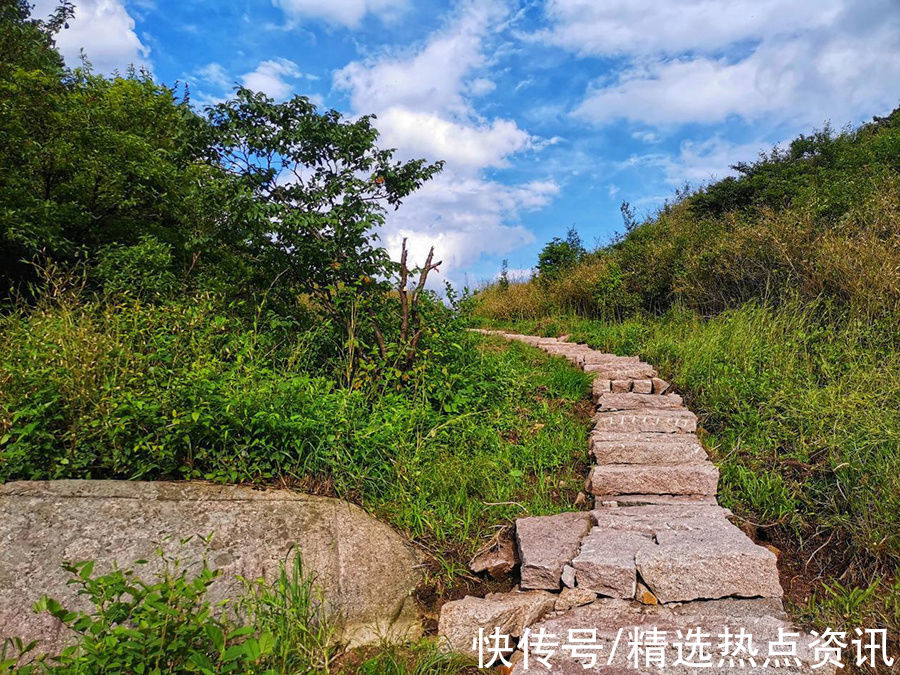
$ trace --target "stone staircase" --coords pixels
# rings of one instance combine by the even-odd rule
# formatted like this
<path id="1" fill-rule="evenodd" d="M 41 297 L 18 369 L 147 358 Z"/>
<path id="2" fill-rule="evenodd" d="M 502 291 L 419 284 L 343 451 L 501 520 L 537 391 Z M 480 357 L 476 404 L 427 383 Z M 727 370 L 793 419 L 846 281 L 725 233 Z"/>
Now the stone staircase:
<path id="1" fill-rule="evenodd" d="M 594 375 L 592 393 L 597 409 L 590 438 L 590 454 L 595 462 L 584 489 L 595 498 L 594 510 L 516 519 L 516 538 L 521 582 L 515 591 L 445 603 L 441 613 L 438 633 L 457 651 L 476 653 L 478 633 L 510 635 L 509 673 L 660 672 L 660 658 L 665 672 L 695 672 L 698 667 L 685 660 L 684 638 L 693 630 L 709 636 L 705 654 L 712 659 L 698 668 L 707 672 L 730 672 L 735 668 L 777 668 L 778 672 L 834 672 L 829 666 L 812 671 L 811 638 L 793 629 L 784 613 L 775 553 L 751 541 L 730 519 L 732 514 L 716 504 L 718 473 L 696 436 L 697 418 L 652 367 L 636 358 L 606 354 L 564 340 L 481 330 L 477 331 L 533 345 Z M 718 650 L 723 634 L 737 635 L 741 630 L 752 635 L 751 650 Z M 534 653 L 534 636 L 542 633 L 557 641 L 557 647 Z M 793 654 L 780 654 L 790 649 L 777 647 L 773 656 L 769 643 L 781 640 L 785 634 L 793 636 Z M 665 632 L 666 646 L 641 643 L 648 633 L 659 640 L 653 629 Z M 589 634 L 596 638 L 591 647 L 576 639 L 575 650 L 564 641 Z"/>

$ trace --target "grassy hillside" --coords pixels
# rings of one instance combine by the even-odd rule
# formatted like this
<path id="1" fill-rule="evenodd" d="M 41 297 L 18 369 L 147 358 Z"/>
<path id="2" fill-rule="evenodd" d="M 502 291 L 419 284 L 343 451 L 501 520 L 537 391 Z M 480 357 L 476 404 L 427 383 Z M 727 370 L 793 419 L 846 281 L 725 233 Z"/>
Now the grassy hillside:
<path id="1" fill-rule="evenodd" d="M 900 589 L 896 581 L 900 547 L 900 329 L 900 112 L 838 135 L 828 130 L 798 140 L 750 165 L 737 166 L 740 175 L 682 195 L 643 222 L 626 221 L 627 230 L 610 245 L 587 253 L 571 238 L 549 243 L 534 279 L 518 284 L 497 283 L 480 291 L 476 313 L 485 325 L 514 325 L 520 330 L 551 334 L 568 333 L 594 347 L 622 354 L 640 354 L 669 377 L 701 416 L 706 442 L 722 471 L 722 501 L 752 524 L 756 535 L 784 549 L 783 578 L 797 611 L 818 622 L 856 623 L 871 620 L 897 625 L 900 616 Z M 558 255 L 560 246 L 575 248 L 575 255 Z"/>

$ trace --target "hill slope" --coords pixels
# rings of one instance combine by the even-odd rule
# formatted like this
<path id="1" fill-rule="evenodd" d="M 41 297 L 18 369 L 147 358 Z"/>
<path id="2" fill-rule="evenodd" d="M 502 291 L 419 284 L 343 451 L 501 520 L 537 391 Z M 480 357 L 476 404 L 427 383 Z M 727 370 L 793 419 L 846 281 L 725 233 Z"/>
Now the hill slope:
<path id="1" fill-rule="evenodd" d="M 756 527 L 759 536 L 786 550 L 781 570 L 792 578 L 794 607 L 814 620 L 859 625 L 868 621 L 896 624 L 900 610 L 896 572 L 900 557 L 900 420 L 895 404 L 900 397 L 900 157 L 900 110 L 854 130 L 818 132 L 737 169 L 739 175 L 682 195 L 643 222 L 626 221 L 627 231 L 607 247 L 574 255 L 542 255 L 539 273 L 527 283 L 491 285 L 478 294 L 481 323 L 550 335 L 566 332 L 596 349 L 637 355 L 656 364 L 701 415 L 707 442 L 723 474 L 722 500 Z M 568 242 L 554 239 L 546 251 Z"/>

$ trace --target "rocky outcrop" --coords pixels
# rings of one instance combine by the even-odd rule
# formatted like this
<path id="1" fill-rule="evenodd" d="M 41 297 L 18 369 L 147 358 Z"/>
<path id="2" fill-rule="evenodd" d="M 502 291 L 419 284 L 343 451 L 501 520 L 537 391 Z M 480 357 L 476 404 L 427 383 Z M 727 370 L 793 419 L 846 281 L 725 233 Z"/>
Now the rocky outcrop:
<path id="1" fill-rule="evenodd" d="M 351 644 L 375 643 L 383 639 L 402 640 L 422 632 L 411 593 L 420 579 L 418 556 L 397 533 L 356 506 L 338 500 L 281 490 L 264 490 L 199 483 L 64 480 L 45 482 L 15 482 L 0 486 L 0 635 L 41 640 L 40 651 L 55 651 L 70 638 L 65 627 L 48 615 L 31 612 L 33 603 L 46 594 L 72 609 L 88 609 L 83 598 L 76 595 L 60 565 L 65 561 L 96 560 L 95 573 L 106 573 L 114 564 L 131 567 L 139 558 L 150 561 L 139 570 L 149 581 L 160 566 L 153 552 L 157 545 L 190 566 L 205 557 L 222 573 L 209 589 L 207 597 L 213 602 L 235 596 L 242 588 L 237 576 L 251 579 L 276 575 L 281 562 L 290 562 L 294 549 L 301 551 L 304 568 L 313 575 L 334 615 L 343 617 L 344 637 Z M 208 546 L 201 538 L 213 535 Z M 182 546 L 181 538 L 194 536 Z"/>

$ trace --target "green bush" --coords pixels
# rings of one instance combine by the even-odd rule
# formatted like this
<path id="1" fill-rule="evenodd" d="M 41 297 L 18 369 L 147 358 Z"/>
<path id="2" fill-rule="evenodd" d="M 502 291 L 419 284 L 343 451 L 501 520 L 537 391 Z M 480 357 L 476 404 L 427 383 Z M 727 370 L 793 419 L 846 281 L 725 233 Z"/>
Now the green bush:
<path id="1" fill-rule="evenodd" d="M 93 605 L 90 611 L 71 611 L 46 595 L 35 606 L 35 611 L 50 613 L 75 634 L 74 642 L 55 655 L 39 654 L 40 644 L 27 645 L 14 655 L 8 646 L 20 641 L 7 641 L 7 660 L 0 662 L 0 673 L 14 669 L 25 675 L 41 672 L 65 674 L 88 673 L 197 673 L 207 675 L 230 673 L 269 675 L 306 672 L 325 672 L 336 655 L 336 623 L 322 612 L 324 606 L 310 576 L 304 573 L 299 554 L 295 554 L 290 570 L 283 566 L 272 584 L 259 580 L 244 580 L 244 594 L 229 608 L 225 603 L 211 605 L 205 593 L 220 573 L 210 568 L 204 559 L 201 569 L 190 575 L 181 562 L 158 551 L 163 567 L 149 582 L 134 569 L 114 569 L 107 574 L 93 575 L 93 561 L 66 564 L 63 569 L 73 575 L 69 582 Z M 136 561 L 137 568 L 147 561 Z"/>
<path id="2" fill-rule="evenodd" d="M 622 318 L 638 312 L 660 315 L 673 306 L 687 306 L 709 315 L 737 308 L 747 301 L 778 303 L 798 296 L 810 302 L 822 297 L 862 314 L 886 316 L 900 308 L 900 226 L 900 108 L 887 117 L 837 135 L 828 129 L 794 141 L 788 150 L 776 150 L 753 163 L 738 165 L 739 177 L 725 179 L 694 192 L 678 191 L 675 200 L 643 223 L 627 222 L 627 232 L 607 247 L 569 261 L 560 272 L 503 289 L 493 285 L 478 293 L 478 315 L 488 319 L 525 319 L 569 313 L 600 319 Z M 571 302 L 574 280 L 580 289 L 596 289 L 591 299 Z M 556 251 L 565 243 L 554 239 L 545 250 Z"/>
<path id="3" fill-rule="evenodd" d="M 148 235 L 144 235 L 137 244 L 130 246 L 108 246 L 100 251 L 94 273 L 104 290 L 109 294 L 125 293 L 146 299 L 159 298 L 168 295 L 175 289 L 176 278 L 172 271 L 173 263 L 171 247 Z"/>

